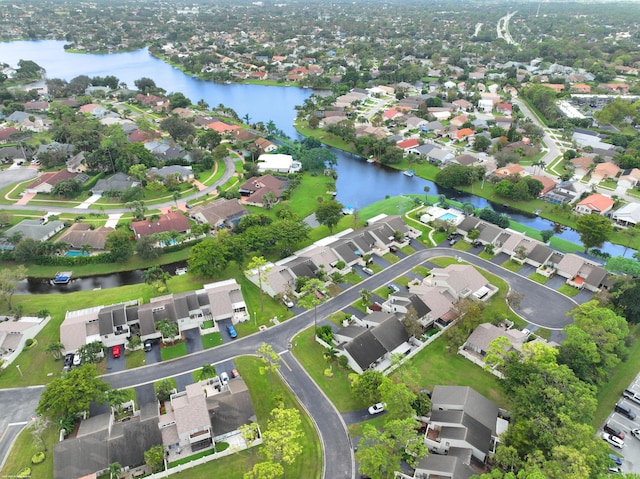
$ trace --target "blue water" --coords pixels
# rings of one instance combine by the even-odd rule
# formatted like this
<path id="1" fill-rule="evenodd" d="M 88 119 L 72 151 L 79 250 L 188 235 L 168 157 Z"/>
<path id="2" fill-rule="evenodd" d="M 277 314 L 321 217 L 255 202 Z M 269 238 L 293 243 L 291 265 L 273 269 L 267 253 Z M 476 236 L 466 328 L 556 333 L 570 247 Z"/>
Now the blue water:
<path id="1" fill-rule="evenodd" d="M 80 75 L 97 76 L 113 75 L 134 89 L 134 81 L 142 77 L 152 78 L 157 85 L 171 92 L 181 92 L 196 104 L 202 98 L 212 107 L 222 104 L 235 110 L 239 116 L 249 115 L 251 122 L 274 122 L 277 127 L 292 138 L 301 139 L 293 125 L 296 115 L 295 106 L 303 104 L 313 90 L 293 87 L 268 87 L 257 85 L 231 84 L 218 84 L 194 78 L 151 56 L 147 49 L 117 54 L 71 54 L 63 49 L 64 41 L 20 41 L 0 44 L 0 61 L 16 66 L 20 59 L 31 60 L 44 67 L 48 78 L 62 78 L 68 80 Z M 337 172 L 337 200 L 358 209 L 388 197 L 410 194 L 424 195 L 424 188 L 429 186 L 429 195 L 445 194 L 449 199 L 455 196 L 458 201 L 471 203 L 477 208 L 491 207 L 496 210 L 507 213 L 515 221 L 538 230 L 553 230 L 554 223 L 536 216 L 523 214 L 502 205 L 493 204 L 480 197 L 439 187 L 432 182 L 418 177 L 408 177 L 397 171 L 377 164 L 368 164 L 363 158 L 332 148 L 338 159 Z M 613 256 L 624 255 L 630 258 L 635 251 L 606 242 L 601 249 Z M 580 244 L 578 232 L 566 229 L 555 236 Z"/>
<path id="2" fill-rule="evenodd" d="M 439 217 L 440 220 L 445 221 L 449 221 L 454 220 L 458 217 L 455 215 L 450 213 L 446 213 Z"/>
<path id="3" fill-rule="evenodd" d="M 88 256 L 89 254 L 85 252 L 86 253 L 84 253 L 80 251 L 67 251 L 65 254 L 65 256 L 70 257 L 84 256 Z"/>

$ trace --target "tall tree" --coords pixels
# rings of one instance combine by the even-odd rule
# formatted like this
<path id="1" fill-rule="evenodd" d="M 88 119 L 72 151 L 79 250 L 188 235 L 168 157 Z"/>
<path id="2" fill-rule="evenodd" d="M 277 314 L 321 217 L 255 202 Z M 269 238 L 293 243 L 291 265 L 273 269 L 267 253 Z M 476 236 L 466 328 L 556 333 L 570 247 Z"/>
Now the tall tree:
<path id="1" fill-rule="evenodd" d="M 247 273 L 254 273 L 257 279 L 260 292 L 260 300 L 261 312 L 264 312 L 263 295 L 263 286 L 268 280 L 268 275 L 272 267 L 267 266 L 268 262 L 263 256 L 254 256 L 251 260 L 247 266 Z"/>
<path id="2" fill-rule="evenodd" d="M 301 294 L 298 300 L 298 304 L 308 310 L 314 308 L 314 334 L 317 329 L 317 306 L 324 302 L 324 295 L 320 292 L 324 286 L 324 282 L 316 278 L 312 278 L 307 281 L 301 289 Z"/>
<path id="3" fill-rule="evenodd" d="M 264 461 L 266 462 L 257 463 L 254 465 L 251 471 L 247 472 L 243 475 L 243 479 L 278 479 L 285 474 L 284 469 L 280 463 L 276 463 L 268 461 Z"/>
<path id="4" fill-rule="evenodd" d="M 189 269 L 194 273 L 201 276 L 210 277 L 220 273 L 226 266 L 228 262 L 226 249 L 221 242 L 214 238 L 207 237 L 193 247 L 191 256 L 188 261 Z"/>
<path id="5" fill-rule="evenodd" d="M 0 295 L 7 303 L 8 310 L 12 310 L 12 298 L 15 291 L 16 283 L 23 280 L 26 276 L 27 271 L 25 265 L 20 265 L 13 267 L 0 270 Z"/>
<path id="6" fill-rule="evenodd" d="M 202 381 L 207 379 L 214 378 L 216 375 L 216 369 L 214 365 L 212 364 L 204 364 L 200 370 L 199 370 L 197 375 L 198 381 Z"/>
<path id="7" fill-rule="evenodd" d="M 319 204 L 316 210 L 316 219 L 320 224 L 328 227 L 330 234 L 333 234 L 333 230 L 343 216 L 342 211 L 344 207 L 342 204 L 335 200 L 331 199 L 332 200 L 326 200 Z"/>
<path id="8" fill-rule="evenodd" d="M 258 356 L 259 355 L 262 366 L 259 367 L 260 374 L 268 374 L 271 387 L 273 389 L 272 380 L 272 375 L 278 371 L 280 367 L 280 356 L 274 351 L 272 346 L 267 343 L 263 343 L 257 351 Z"/>
<path id="9" fill-rule="evenodd" d="M 38 414 L 54 419 L 67 415 L 76 415 L 88 410 L 91 402 L 103 403 L 105 399 L 105 393 L 109 389 L 108 385 L 99 378 L 97 369 L 94 365 L 86 364 L 79 368 L 74 368 L 66 374 L 51 381 L 47 385 L 42 393 L 37 409 Z"/>
<path id="10" fill-rule="evenodd" d="M 113 261 L 121 263 L 126 262 L 133 253 L 134 244 L 131 240 L 131 234 L 123 229 L 116 229 L 107 235 L 105 244 L 105 248 L 110 254 Z"/>
<path id="11" fill-rule="evenodd" d="M 600 246 L 606 241 L 613 230 L 610 220 L 602 216 L 595 214 L 587 214 L 579 217 L 576 221 L 576 231 L 580 234 L 580 239 L 586 250 L 593 247 Z"/>
<path id="12" fill-rule="evenodd" d="M 264 456 L 272 462 L 281 464 L 284 468 L 285 463 L 291 465 L 302 452 L 302 446 L 299 440 L 303 435 L 301 424 L 300 412 L 294 408 L 287 409 L 283 408 L 275 408 L 271 413 L 266 429 L 262 435 L 263 442 L 262 449 Z"/>
<path id="13" fill-rule="evenodd" d="M 164 468 L 164 463 L 165 457 L 163 444 L 153 446 L 148 450 L 144 452 L 144 457 L 146 465 L 150 468 L 153 473 L 162 471 Z"/>

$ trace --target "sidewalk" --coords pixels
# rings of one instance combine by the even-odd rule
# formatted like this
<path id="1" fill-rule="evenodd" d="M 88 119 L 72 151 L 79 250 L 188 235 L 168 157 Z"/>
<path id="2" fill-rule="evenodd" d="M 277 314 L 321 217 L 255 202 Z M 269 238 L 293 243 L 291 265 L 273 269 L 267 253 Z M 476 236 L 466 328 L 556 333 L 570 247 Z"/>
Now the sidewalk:
<path id="1" fill-rule="evenodd" d="M 94 194 L 86 200 L 84 202 L 74 208 L 79 208 L 84 209 L 89 208 L 89 206 L 97 201 L 101 198 L 101 194 Z"/>

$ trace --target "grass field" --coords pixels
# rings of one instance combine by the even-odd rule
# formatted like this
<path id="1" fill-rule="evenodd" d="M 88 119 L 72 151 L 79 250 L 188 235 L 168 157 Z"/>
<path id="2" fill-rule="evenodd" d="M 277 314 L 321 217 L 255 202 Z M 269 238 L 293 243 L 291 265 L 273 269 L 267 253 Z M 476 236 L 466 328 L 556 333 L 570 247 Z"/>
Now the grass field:
<path id="1" fill-rule="evenodd" d="M 576 288 L 566 284 L 562 284 L 558 289 L 558 292 L 565 295 L 565 296 L 572 297 L 576 296 L 580 291 L 580 290 Z"/>
<path id="2" fill-rule="evenodd" d="M 204 335 L 201 338 L 204 350 L 223 344 L 222 338 L 220 332 L 216 332 Z"/>
<path id="3" fill-rule="evenodd" d="M 352 395 L 348 378 L 348 373 L 354 371 L 348 370 L 347 372 L 334 363 L 333 370 L 333 377 L 329 378 L 325 377 L 324 372 L 329 365 L 323 358 L 324 348 L 314 340 L 314 333 L 313 328 L 309 328 L 295 336 L 292 349 L 293 353 L 313 379 L 334 404 L 339 411 L 344 412 L 360 409 L 367 406 L 362 400 Z"/>
<path id="4" fill-rule="evenodd" d="M 162 347 L 161 350 L 161 357 L 163 361 L 177 358 L 187 354 L 186 342 L 181 341 L 176 344 L 170 346 Z"/>
<path id="5" fill-rule="evenodd" d="M 18 436 L 8 457 L 0 473 L 1 477 L 15 477 L 19 473 L 21 469 L 28 466 L 31 467 L 31 479 L 50 479 L 54 477 L 53 454 L 53 445 L 58 442 L 59 430 L 59 426 L 53 422 L 49 422 L 49 424 L 41 436 L 42 440 L 47 447 L 45 459 L 43 463 L 36 465 L 31 465 L 31 458 L 34 454 L 43 450 L 42 444 L 40 440 L 35 438 L 30 427 L 26 427 Z"/>

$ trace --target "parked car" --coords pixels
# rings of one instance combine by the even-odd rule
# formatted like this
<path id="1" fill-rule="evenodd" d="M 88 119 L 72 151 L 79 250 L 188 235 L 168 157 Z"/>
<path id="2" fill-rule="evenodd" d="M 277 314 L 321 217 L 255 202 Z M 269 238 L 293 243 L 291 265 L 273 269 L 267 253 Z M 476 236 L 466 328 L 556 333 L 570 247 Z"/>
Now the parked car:
<path id="1" fill-rule="evenodd" d="M 457 243 L 457 239 L 453 238 L 455 239 L 452 239 L 449 241 L 449 245 L 452 246 L 456 244 Z"/>
<path id="2" fill-rule="evenodd" d="M 74 354 L 73 353 L 69 353 L 65 355 L 64 359 L 63 368 L 63 372 L 67 372 L 71 370 L 73 363 L 74 358 Z"/>
<path id="3" fill-rule="evenodd" d="M 390 246 L 389 249 L 390 252 L 395 253 L 399 250 L 398 249 L 396 246 Z"/>
<path id="4" fill-rule="evenodd" d="M 369 414 L 374 415 L 383 412 L 387 404 L 383 403 L 376 403 L 368 408 L 368 410 Z"/>
<path id="5" fill-rule="evenodd" d="M 371 269 L 367 267 L 363 267 L 363 272 L 369 275 L 374 275 L 374 271 Z"/>
<path id="6" fill-rule="evenodd" d="M 233 325 L 228 325 L 227 328 L 229 335 L 232 339 L 235 339 L 237 337 L 237 333 Z"/>
<path id="7" fill-rule="evenodd" d="M 115 345 L 117 346 L 113 346 L 112 351 L 112 357 L 115 358 L 119 358 L 121 355 L 121 346 L 119 345 Z"/>
<path id="8" fill-rule="evenodd" d="M 621 439 L 625 439 L 625 434 L 620 427 L 617 426 L 613 424 L 607 423 L 606 423 L 603 429 L 606 432 Z"/>
<path id="9" fill-rule="evenodd" d="M 635 438 L 640 440 L 640 428 L 635 428 L 631 430 L 631 433 Z"/>
<path id="10" fill-rule="evenodd" d="M 610 466 L 608 470 L 609 473 L 612 474 L 622 474 L 623 472 L 621 468 L 616 466 Z"/>
<path id="11" fill-rule="evenodd" d="M 639 405 L 640 405 L 640 394 L 634 393 L 634 392 L 627 389 L 626 388 L 623 392 L 623 396 L 627 399 Z"/>
<path id="12" fill-rule="evenodd" d="M 222 372 L 219 377 L 220 377 L 220 380 L 223 386 L 226 385 L 229 381 L 229 377 L 227 373 L 226 372 Z"/>
<path id="13" fill-rule="evenodd" d="M 72 362 L 73 366 L 78 367 L 80 366 L 81 362 L 81 358 L 80 354 L 75 354 Z"/>
<path id="14" fill-rule="evenodd" d="M 294 302 L 286 295 L 284 295 L 282 301 L 283 299 L 283 303 L 287 308 L 291 308 L 294 306 Z"/>
<path id="15" fill-rule="evenodd" d="M 636 413 L 627 405 L 622 403 L 618 403 L 615 407 L 615 412 L 616 412 L 626 417 L 631 420 L 634 420 L 636 417 Z"/>
<path id="16" fill-rule="evenodd" d="M 396 293 L 400 291 L 400 288 L 396 285 L 392 283 L 391 283 L 387 285 L 387 287 L 391 292 Z"/>
<path id="17" fill-rule="evenodd" d="M 622 449 L 624 446 L 624 441 L 620 439 L 605 432 L 604 431 L 601 435 L 602 439 L 611 445 L 617 448 Z"/>
<path id="18" fill-rule="evenodd" d="M 239 377 L 240 375 L 237 369 L 233 369 L 231 372 L 231 377 L 234 378 Z"/>
<path id="19" fill-rule="evenodd" d="M 614 454 L 610 453 L 609 455 L 610 459 L 614 462 L 615 465 L 620 466 L 621 466 L 623 462 L 622 459 L 618 456 Z"/>
<path id="20" fill-rule="evenodd" d="M 145 352 L 148 352 L 152 350 L 152 342 L 148 340 L 144 342 L 144 346 L 143 347 Z"/>

